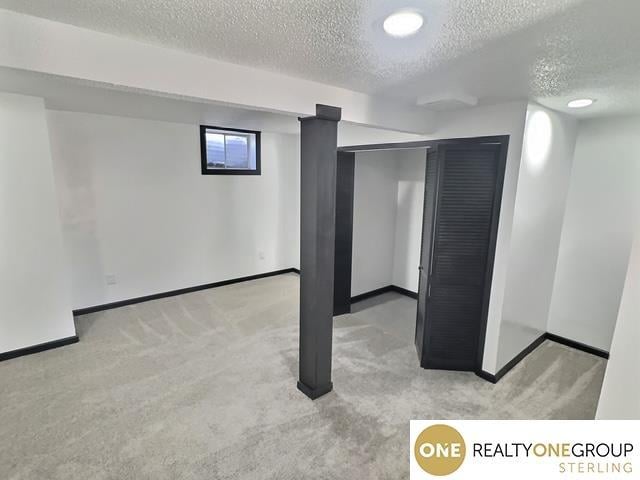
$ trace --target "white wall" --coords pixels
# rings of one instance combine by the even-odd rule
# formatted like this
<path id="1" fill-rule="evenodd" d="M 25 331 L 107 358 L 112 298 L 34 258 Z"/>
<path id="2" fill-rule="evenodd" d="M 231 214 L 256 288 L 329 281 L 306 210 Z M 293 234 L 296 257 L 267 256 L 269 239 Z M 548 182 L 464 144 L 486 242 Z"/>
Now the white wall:
<path id="1" fill-rule="evenodd" d="M 397 190 L 396 221 L 392 283 L 394 285 L 414 292 L 418 292 L 418 268 L 420 261 L 423 211 L 424 203 L 424 188 L 426 165 L 426 149 L 399 150 L 395 152 Z"/>
<path id="2" fill-rule="evenodd" d="M 527 112 L 522 158 L 519 172 L 512 231 L 509 249 L 507 277 L 500 330 L 497 370 L 501 368 L 546 331 L 555 274 L 563 220 L 576 139 L 577 123 L 574 119 L 534 104 L 529 104 Z"/>
<path id="3" fill-rule="evenodd" d="M 361 145 L 388 143 L 394 143 L 416 141 L 422 140 L 423 136 L 391 130 L 386 130 L 353 124 L 342 121 L 338 123 L 338 136 L 337 143 L 339 147 Z"/>
<path id="4" fill-rule="evenodd" d="M 426 149 L 370 151 L 356 153 L 354 181 L 354 205 L 352 279 L 352 296 L 391 285 L 395 285 L 417 293 L 424 193 Z"/>
<path id="5" fill-rule="evenodd" d="M 352 283 L 351 292 L 353 296 L 392 284 L 397 193 L 396 166 L 393 152 L 379 151 L 356 153 L 355 159 L 352 263 Z"/>
<path id="6" fill-rule="evenodd" d="M 550 332 L 608 351 L 611 345 L 615 321 L 622 293 L 633 236 L 633 223 L 640 215 L 640 117 L 630 118 L 607 118 L 580 123 L 561 241 L 548 326 Z"/>
<path id="7" fill-rule="evenodd" d="M 43 99 L 0 93 L 0 353 L 74 336 L 75 332 L 67 283 L 63 268 L 60 222 L 55 194 L 48 134 Z"/>
<path id="8" fill-rule="evenodd" d="M 640 419 L 640 384 L 637 380 L 640 363 L 640 304 L 640 229 L 638 229 L 633 247 L 621 302 L 611 348 L 611 354 L 608 362 L 597 411 L 596 418 L 601 419 Z"/>
<path id="9" fill-rule="evenodd" d="M 91 114 L 50 111 L 48 116 L 58 195 L 75 309 L 233 278 L 299 266 L 299 153 L 297 136 L 262 132 L 262 176 L 203 176 L 200 172 L 199 130 L 197 125 L 173 123 Z M 107 276 L 115 276 L 116 284 L 109 284 Z"/>

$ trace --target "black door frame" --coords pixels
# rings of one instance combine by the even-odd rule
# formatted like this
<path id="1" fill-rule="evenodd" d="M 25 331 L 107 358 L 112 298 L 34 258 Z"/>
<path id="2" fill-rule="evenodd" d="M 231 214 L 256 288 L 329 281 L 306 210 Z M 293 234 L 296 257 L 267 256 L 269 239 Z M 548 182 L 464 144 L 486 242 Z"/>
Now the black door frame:
<path id="1" fill-rule="evenodd" d="M 354 185 L 355 152 L 337 151 L 336 191 L 335 236 L 334 285 L 333 310 L 333 316 L 351 313 L 352 251 L 353 219 Z"/>
<path id="2" fill-rule="evenodd" d="M 488 318 L 488 313 L 492 283 L 499 222 L 510 135 L 498 135 L 494 136 L 465 137 L 393 143 L 371 144 L 338 147 L 338 162 L 342 158 L 349 158 L 353 160 L 353 156 L 342 156 L 339 152 L 349 152 L 354 153 L 367 151 L 412 149 L 425 148 L 436 148 L 440 145 L 453 144 L 496 144 L 500 145 L 497 182 L 494 200 L 494 207 L 491 222 L 489 249 L 487 255 L 487 262 L 478 350 L 476 365 L 476 372 L 480 372 L 482 368 Z M 352 251 L 353 211 L 351 206 L 351 218 L 338 218 L 336 213 L 336 225 L 340 224 L 343 231 L 350 221 L 351 227 L 351 235 L 344 234 L 336 238 L 336 249 Z M 337 282 L 334 278 L 334 285 L 348 285 L 350 297 L 351 279 L 351 255 L 347 255 L 350 264 L 341 264 L 347 261 L 336 258 L 334 274 L 342 276 L 349 275 L 349 279 L 341 278 Z M 350 181 L 351 190 L 350 201 L 353 202 L 353 174 Z M 342 199 L 349 198 L 344 189 L 348 182 L 343 182 L 343 188 Z M 341 298 L 345 296 L 345 291 L 335 293 Z M 344 306 L 340 306 L 340 313 L 346 313 Z M 334 311 L 338 311 L 334 303 Z M 339 196 L 337 202 L 342 201 Z M 340 168 L 337 172 L 340 176 Z"/>

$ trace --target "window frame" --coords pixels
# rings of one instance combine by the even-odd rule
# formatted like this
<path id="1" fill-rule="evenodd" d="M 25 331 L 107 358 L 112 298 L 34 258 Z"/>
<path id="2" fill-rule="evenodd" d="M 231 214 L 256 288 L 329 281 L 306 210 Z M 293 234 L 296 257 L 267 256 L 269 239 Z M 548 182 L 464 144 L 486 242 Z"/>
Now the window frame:
<path id="1" fill-rule="evenodd" d="M 200 125 L 200 139 L 201 161 L 201 171 L 202 175 L 261 175 L 261 132 L 259 131 L 224 127 L 208 125 Z M 211 168 L 207 168 L 206 130 L 216 130 L 223 134 L 226 132 L 234 132 L 246 134 L 251 134 L 255 136 L 255 169 Z"/>

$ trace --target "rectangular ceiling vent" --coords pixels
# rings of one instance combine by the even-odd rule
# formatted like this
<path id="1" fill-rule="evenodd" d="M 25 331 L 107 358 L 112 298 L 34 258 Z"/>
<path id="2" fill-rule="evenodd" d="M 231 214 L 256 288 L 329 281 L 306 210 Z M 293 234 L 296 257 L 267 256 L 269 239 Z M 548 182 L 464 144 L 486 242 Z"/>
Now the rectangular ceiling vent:
<path id="1" fill-rule="evenodd" d="M 416 105 L 436 111 L 444 111 L 472 107 L 477 105 L 478 101 L 477 97 L 475 97 L 468 95 L 457 94 L 455 95 L 446 95 L 422 97 L 418 98 Z"/>

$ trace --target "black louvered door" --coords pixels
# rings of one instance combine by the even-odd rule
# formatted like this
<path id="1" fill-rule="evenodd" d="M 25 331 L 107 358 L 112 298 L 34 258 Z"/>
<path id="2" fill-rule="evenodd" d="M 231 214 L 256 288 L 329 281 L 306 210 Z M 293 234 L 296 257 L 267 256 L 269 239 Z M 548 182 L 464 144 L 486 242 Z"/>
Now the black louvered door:
<path id="1" fill-rule="evenodd" d="M 489 286 L 503 178 L 500 144 L 440 144 L 427 163 L 427 170 L 420 280 L 416 329 L 416 343 L 422 367 L 430 368 L 473 371 L 479 367 L 488 304 Z"/>

